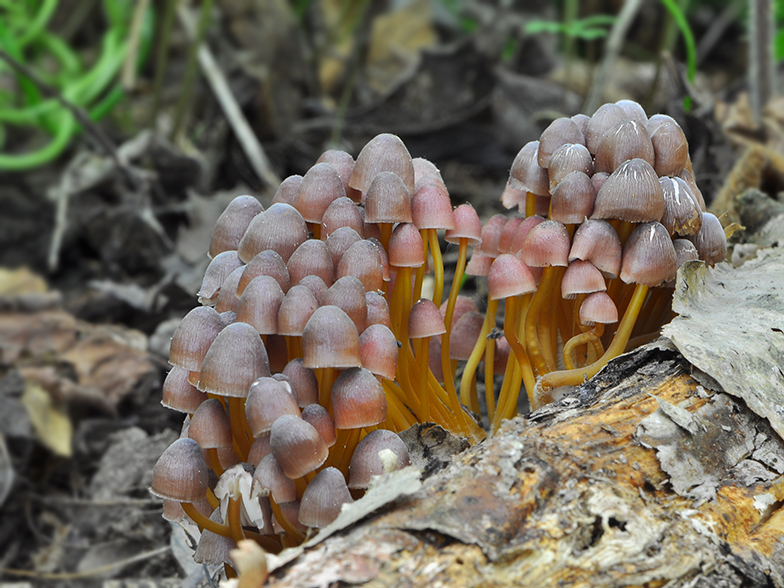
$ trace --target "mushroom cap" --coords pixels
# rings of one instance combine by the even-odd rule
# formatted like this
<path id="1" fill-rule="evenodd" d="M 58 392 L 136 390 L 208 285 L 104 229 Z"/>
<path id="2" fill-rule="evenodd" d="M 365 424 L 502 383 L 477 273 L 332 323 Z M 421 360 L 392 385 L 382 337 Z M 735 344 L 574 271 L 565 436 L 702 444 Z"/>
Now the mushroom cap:
<path id="1" fill-rule="evenodd" d="M 593 158 L 587 148 L 582 144 L 564 144 L 555 151 L 551 156 L 548 171 L 550 186 L 550 191 L 568 174 L 575 171 L 580 171 L 590 177 L 594 172 Z"/>
<path id="2" fill-rule="evenodd" d="M 520 259 L 510 254 L 502 254 L 494 260 L 487 277 L 488 283 L 489 295 L 492 300 L 496 300 L 513 296 L 534 292 L 537 288 L 535 280 L 530 270 Z"/>
<path id="3" fill-rule="evenodd" d="M 727 248 L 727 243 L 726 236 L 721 223 L 715 215 L 707 212 L 703 212 L 702 217 L 702 226 L 697 234 L 686 236 L 695 246 L 701 259 L 711 266 L 722 261 L 726 258 Z"/>
<path id="4" fill-rule="evenodd" d="M 547 169 L 550 164 L 552 154 L 560 147 L 565 144 L 585 144 L 585 138 L 583 133 L 575 122 L 569 118 L 565 117 L 554 119 L 551 123 L 543 132 L 539 140 L 539 144 L 537 156 L 537 162 L 540 167 Z"/>
<path id="5" fill-rule="evenodd" d="M 336 443 L 336 434 L 333 421 L 328 411 L 319 404 L 315 403 L 307 406 L 302 412 L 302 419 L 314 426 L 318 431 L 327 446 L 330 447 Z"/>
<path id="6" fill-rule="evenodd" d="M 549 182 L 547 170 L 539 165 L 538 160 L 538 153 L 540 145 L 540 141 L 531 141 L 522 147 L 516 156 L 511 166 L 509 179 L 507 185 L 517 190 L 530 192 L 537 195 L 544 195 L 549 194 Z M 516 202 L 507 207 L 515 206 Z"/>
<path id="7" fill-rule="evenodd" d="M 215 310 L 219 313 L 230 311 L 236 313 L 239 302 L 239 297 L 237 294 L 238 287 L 245 270 L 244 265 L 235 269 L 224 281 L 216 299 L 215 306 Z"/>
<path id="8" fill-rule="evenodd" d="M 353 454 L 349 467 L 349 488 L 367 488 L 373 476 L 377 476 L 390 471 L 395 471 L 410 465 L 410 459 L 408 449 L 398 435 L 391 431 L 383 429 L 377 429 L 364 437 L 357 446 Z"/>
<path id="9" fill-rule="evenodd" d="M 612 298 L 605 292 L 596 292 L 587 296 L 581 305 L 579 313 L 581 323 L 589 326 L 596 323 L 607 324 L 611 324 L 618 321 L 618 310 Z"/>
<path id="10" fill-rule="evenodd" d="M 620 122 L 605 133 L 599 142 L 595 156 L 594 169 L 598 172 L 606 172 L 611 173 L 626 160 L 637 158 L 645 160 L 652 166 L 654 165 L 654 149 L 644 123 L 628 119 Z"/>
<path id="11" fill-rule="evenodd" d="M 301 336 L 308 321 L 319 305 L 311 290 L 304 286 L 297 285 L 292 287 L 282 300 L 279 307 L 277 323 L 279 334 L 287 336 Z"/>
<path id="12" fill-rule="evenodd" d="M 412 222 L 411 200 L 410 193 L 399 176 L 391 172 L 380 172 L 372 181 L 365 195 L 365 223 L 389 223 Z"/>
<path id="13" fill-rule="evenodd" d="M 272 199 L 272 204 L 281 203 L 292 205 L 299 186 L 303 178 L 301 175 L 291 175 L 284 179 L 276 191 Z"/>
<path id="14" fill-rule="evenodd" d="M 561 285 L 562 297 L 565 299 L 573 299 L 579 294 L 586 294 L 606 290 L 606 284 L 603 275 L 590 261 L 576 260 L 570 262 L 562 278 Z"/>
<path id="15" fill-rule="evenodd" d="M 337 280 L 349 276 L 358 278 L 366 291 L 374 291 L 382 289 L 384 278 L 384 271 L 379 247 L 371 240 L 358 240 L 349 246 L 340 259 L 335 276 Z"/>
<path id="16" fill-rule="evenodd" d="M 660 221 L 665 227 L 670 235 L 676 234 L 681 235 L 690 235 L 699 231 L 702 223 L 702 213 L 691 189 L 685 181 L 678 177 L 659 177 L 665 203 L 664 212 Z"/>
<path id="17" fill-rule="evenodd" d="M 336 281 L 326 292 L 324 301 L 325 305 L 332 305 L 342 309 L 351 319 L 355 326 L 358 333 L 362 333 L 365 329 L 367 325 L 367 305 L 364 286 L 360 280 L 354 276 L 344 276 Z"/>
<path id="18" fill-rule="evenodd" d="M 398 354 L 398 343 L 394 334 L 387 325 L 379 324 L 370 324 L 360 336 L 360 354 L 362 367 L 374 374 L 393 381 L 396 373 Z"/>
<path id="19" fill-rule="evenodd" d="M 305 367 L 302 358 L 295 358 L 288 362 L 283 370 L 282 374 L 288 378 L 295 394 L 298 406 L 302 408 L 314 403 L 318 403 L 318 380 L 313 370 Z"/>
<path id="20" fill-rule="evenodd" d="M 206 355 L 202 366 L 198 388 L 203 391 L 225 396 L 239 397 L 243 398 L 247 396 L 250 386 L 258 377 L 270 375 L 270 365 L 265 347 L 256 330 L 246 323 L 238 322 L 226 327 L 219 333 Z"/>
<path id="21" fill-rule="evenodd" d="M 275 251 L 270 249 L 259 252 L 246 265 L 237 287 L 236 296 L 240 297 L 249 283 L 258 276 L 265 275 L 272 277 L 278 282 L 282 291 L 286 293 L 290 286 L 290 276 L 286 264 L 281 256 Z"/>
<path id="22" fill-rule="evenodd" d="M 243 262 L 249 262 L 255 255 L 264 250 L 271 249 L 279 253 L 285 263 L 299 245 L 308 238 L 308 231 L 305 221 L 299 211 L 291 205 L 283 203 L 276 203 L 252 220 L 238 247 L 238 255 Z"/>
<path id="23" fill-rule="evenodd" d="M 334 382 L 331 391 L 332 411 L 335 427 L 339 429 L 353 429 L 375 425 L 383 422 L 387 416 L 387 403 L 383 388 L 379 382 L 369 370 L 362 368 L 351 368 L 342 372 Z"/>
<path id="24" fill-rule="evenodd" d="M 186 314 L 173 334 L 169 354 L 169 364 L 199 373 L 205 356 L 213 341 L 226 325 L 225 321 L 217 311 L 209 307 L 197 307 Z"/>
<path id="25" fill-rule="evenodd" d="M 340 197 L 331 202 L 323 214 L 321 222 L 322 230 L 322 239 L 326 239 L 333 233 L 340 228 L 349 227 L 355 230 L 359 236 L 364 231 L 364 220 L 360 210 L 350 198 L 346 197 Z"/>
<path id="26" fill-rule="evenodd" d="M 553 190 L 551 204 L 551 219 L 566 224 L 577 224 L 581 223 L 592 214 L 596 195 L 590 177 L 581 171 L 575 171 L 566 175 Z"/>
<path id="27" fill-rule="evenodd" d="M 620 271 L 622 256 L 622 250 L 620 240 L 614 228 L 605 220 L 588 219 L 577 228 L 572 243 L 569 254 L 569 262 L 577 259 L 589 261 L 607 276 L 611 278 L 616 278 Z"/>
<path id="28" fill-rule="evenodd" d="M 361 201 L 361 192 L 349 187 L 349 182 L 355 165 L 355 161 L 351 154 L 341 150 L 326 150 L 318 159 L 315 163 L 328 163 L 337 171 L 343 183 L 347 197 L 356 202 Z"/>
<path id="29" fill-rule="evenodd" d="M 400 223 L 394 229 L 389 242 L 389 261 L 390 265 L 398 267 L 404 267 L 417 268 L 425 264 L 423 242 L 420 232 L 412 223 Z"/>
<path id="30" fill-rule="evenodd" d="M 654 287 L 674 278 L 677 270 L 677 262 L 674 248 L 668 232 L 661 223 L 653 221 L 638 225 L 632 233 L 623 248 L 623 256 L 620 277 L 623 282 L 642 284 L 649 287 Z"/>
<path id="31" fill-rule="evenodd" d="M 176 440 L 164 451 L 154 467 L 150 491 L 156 496 L 181 502 L 195 503 L 204 500 L 209 484 L 209 471 L 198 443 L 192 439 L 185 437 Z"/>
<path id="32" fill-rule="evenodd" d="M 287 268 L 289 272 L 291 286 L 296 285 L 307 275 L 317 275 L 322 278 L 327 286 L 331 285 L 333 281 L 334 267 L 332 256 L 325 242 L 317 239 L 309 239 L 301 244 L 294 252 L 287 263 Z"/>
<path id="33" fill-rule="evenodd" d="M 286 476 L 283 469 L 271 453 L 264 456 L 259 462 L 253 475 L 252 491 L 253 496 L 266 496 L 271 495 L 273 500 L 279 504 L 297 500 L 297 493 L 294 479 Z"/>
<path id="34" fill-rule="evenodd" d="M 271 452 L 283 470 L 286 476 L 292 479 L 297 479 L 321 466 L 328 456 L 328 449 L 317 429 L 299 417 L 291 415 L 284 415 L 277 419 L 273 425 L 270 435 L 270 444 Z"/>
<path id="35" fill-rule="evenodd" d="M 531 229 L 525 239 L 520 254 L 522 261 L 530 267 L 567 266 L 570 247 L 570 240 L 568 231 L 562 223 L 552 220 L 548 220 L 538 224 Z"/>
<path id="36" fill-rule="evenodd" d="M 467 239 L 469 245 L 476 246 L 481 242 L 481 236 L 482 226 L 477 213 L 471 204 L 461 204 L 453 212 L 455 227 L 446 231 L 445 241 L 452 243 L 459 244 L 460 239 Z"/>
<path id="37" fill-rule="evenodd" d="M 651 135 L 651 140 L 654 151 L 654 168 L 659 176 L 677 176 L 685 169 L 689 162 L 688 142 L 682 129 L 677 123 L 662 122 Z"/>
<path id="38" fill-rule="evenodd" d="M 609 130 L 629 117 L 618 104 L 608 103 L 599 107 L 589 120 L 585 134 L 585 144 L 591 154 L 596 154 L 600 142 L 604 134 Z"/>
<path id="39" fill-rule="evenodd" d="M 274 422 L 281 416 L 288 415 L 301 416 L 301 412 L 298 406 L 297 399 L 291 387 L 288 383 L 268 377 L 260 377 L 251 385 L 245 405 L 245 412 L 248 425 L 254 438 L 262 436 L 270 431 Z"/>
<path id="40" fill-rule="evenodd" d="M 409 337 L 413 339 L 436 336 L 446 332 L 443 318 L 439 311 L 438 307 L 430 299 L 421 299 L 412 306 L 408 319 L 409 323 Z"/>
<path id="41" fill-rule="evenodd" d="M 380 324 L 391 328 L 391 319 L 389 306 L 386 298 L 377 291 L 367 291 L 365 295 L 368 309 L 368 325 Z"/>
<path id="42" fill-rule="evenodd" d="M 300 506 L 299 521 L 309 527 L 321 528 L 334 521 L 340 513 L 343 504 L 354 502 L 352 498 L 342 473 L 334 467 L 328 467 L 318 473 L 308 486 L 303 494 Z"/>
<path id="43" fill-rule="evenodd" d="M 232 446 L 232 434 L 231 425 L 227 414 L 221 402 L 214 398 L 209 398 L 203 402 L 192 416 L 188 430 L 188 436 L 197 442 L 202 449 L 208 449 Z"/>
<path id="44" fill-rule="evenodd" d="M 313 314 L 306 325 L 302 338 L 304 366 L 310 368 L 334 367 L 339 368 L 357 367 L 361 365 L 359 349 L 359 334 L 353 321 L 344 311 L 336 306 L 321 306 Z"/>
<path id="45" fill-rule="evenodd" d="M 664 197 L 656 173 L 651 164 L 642 159 L 636 158 L 625 161 L 612 173 L 599 190 L 596 197 L 591 219 L 616 219 L 636 223 L 661 220 L 664 210 Z"/>
<path id="46" fill-rule="evenodd" d="M 237 309 L 237 321 L 248 324 L 254 327 L 258 333 L 263 335 L 278 334 L 278 314 L 285 295 L 278 282 L 272 276 L 260 275 L 252 280 L 247 286 L 240 297 Z"/>
<path id="47" fill-rule="evenodd" d="M 244 265 L 237 255 L 236 250 L 226 250 L 214 256 L 206 269 L 199 292 L 197 293 L 200 303 L 207 305 L 214 303 L 221 289 L 223 284 L 230 274 Z"/>
<path id="48" fill-rule="evenodd" d="M 329 234 L 325 241 L 333 260 L 333 266 L 339 269 L 339 264 L 346 251 L 355 243 L 362 240 L 361 233 L 351 227 L 339 227 Z"/>
<path id="49" fill-rule="evenodd" d="M 264 208 L 254 196 L 242 195 L 233 199 L 219 217 L 213 230 L 208 252 L 208 256 L 212 259 L 222 252 L 232 250 L 236 251 L 240 241 L 250 223 L 254 217 L 263 212 Z"/>
<path id="50" fill-rule="evenodd" d="M 376 136 L 364 146 L 357 157 L 351 178 L 349 182 L 349 186 L 363 193 L 367 193 L 372 182 L 377 175 L 383 172 L 392 172 L 400 178 L 409 193 L 413 193 L 415 189 L 414 168 L 410 154 L 400 138 L 391 134 L 385 133 Z"/>
<path id="51" fill-rule="evenodd" d="M 313 223 L 321 223 L 324 213 L 330 204 L 335 200 L 342 197 L 347 197 L 343 182 L 336 169 L 330 164 L 323 162 L 316 164 L 308 170 L 299 185 L 292 204 L 300 213 L 305 221 Z"/>
<path id="52" fill-rule="evenodd" d="M 199 405 L 207 399 L 207 395 L 201 392 L 188 381 L 190 371 L 184 368 L 173 366 L 165 378 L 162 389 L 162 405 L 178 412 L 191 413 L 195 412 Z"/>
<path id="53" fill-rule="evenodd" d="M 501 213 L 494 215 L 484 223 L 481 233 L 481 243 L 479 247 L 479 251 L 482 255 L 493 258 L 499 256 L 499 245 L 502 234 L 507 223 L 507 217 Z"/>

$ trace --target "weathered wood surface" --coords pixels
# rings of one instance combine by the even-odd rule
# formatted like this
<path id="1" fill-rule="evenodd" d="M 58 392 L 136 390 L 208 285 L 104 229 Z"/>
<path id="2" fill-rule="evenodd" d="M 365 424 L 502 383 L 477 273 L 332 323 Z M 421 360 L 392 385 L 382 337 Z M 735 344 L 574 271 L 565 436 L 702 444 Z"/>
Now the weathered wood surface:
<path id="1" fill-rule="evenodd" d="M 271 574 L 269 586 L 330 586 L 339 582 L 369 586 L 784 586 L 784 476 L 784 444 L 767 422 L 748 410 L 742 401 L 717 390 L 705 389 L 691 373 L 692 368 L 673 347 L 652 345 L 615 361 L 598 376 L 566 398 L 527 417 L 508 422 L 495 437 L 456 456 L 451 466 L 426 479 L 422 489 L 305 551 L 300 557 Z"/>

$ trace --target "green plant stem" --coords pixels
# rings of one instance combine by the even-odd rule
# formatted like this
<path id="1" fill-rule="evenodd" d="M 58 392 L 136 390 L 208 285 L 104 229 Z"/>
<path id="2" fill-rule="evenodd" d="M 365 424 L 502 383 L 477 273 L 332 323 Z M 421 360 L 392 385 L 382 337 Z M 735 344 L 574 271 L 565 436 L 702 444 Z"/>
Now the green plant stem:
<path id="1" fill-rule="evenodd" d="M 196 36 L 189 50 L 186 68 L 185 77 L 176 109 L 175 120 L 174 126 L 170 137 L 175 141 L 179 138 L 182 132 L 189 109 L 191 101 L 193 82 L 195 78 L 197 66 L 197 56 L 199 48 L 203 41 L 210 21 L 212 8 L 214 0 L 203 0 L 200 11 L 200 16 Z"/>
<path id="2" fill-rule="evenodd" d="M 668 10 L 679 29 L 683 37 L 686 52 L 687 66 L 687 75 L 689 82 L 693 83 L 696 75 L 696 70 L 697 56 L 695 40 L 685 15 L 675 0 L 661 0 L 664 6 Z M 684 99 L 684 111 L 689 112 L 691 108 L 691 98 L 687 95 Z"/>

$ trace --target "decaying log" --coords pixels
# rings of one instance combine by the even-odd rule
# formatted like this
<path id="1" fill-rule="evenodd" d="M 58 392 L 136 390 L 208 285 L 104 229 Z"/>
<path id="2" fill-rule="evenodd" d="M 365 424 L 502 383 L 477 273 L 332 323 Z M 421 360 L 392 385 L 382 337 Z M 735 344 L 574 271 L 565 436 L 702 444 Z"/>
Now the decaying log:
<path id="1" fill-rule="evenodd" d="M 403 470 L 380 479 L 376 489 L 344 511 L 332 527 L 298 549 L 268 557 L 271 587 L 304 587 L 362 583 L 366 586 L 784 586 L 784 299 L 784 248 L 758 250 L 757 258 L 734 270 L 727 263 L 712 268 L 690 263 L 680 269 L 673 305 L 679 316 L 663 330 L 667 337 L 614 360 L 596 376 L 535 413 L 506 422 L 497 435 L 456 455 L 448 465 L 434 451 L 444 437 L 443 430 L 422 426 L 411 435 L 424 446 L 423 483 L 415 471 Z M 398 498 L 394 504 L 382 499 L 385 492 Z"/>
<path id="2" fill-rule="evenodd" d="M 630 586 L 784 586 L 784 509 L 779 508 L 784 495 L 784 444 L 767 422 L 749 411 L 741 400 L 701 385 L 680 353 L 670 346 L 654 344 L 621 358 L 568 397 L 529 416 L 508 422 L 496 436 L 458 455 L 449 467 L 426 480 L 420 490 L 358 524 L 306 550 L 299 558 L 275 571 L 268 581 L 270 586 L 330 586 L 340 582 L 370 586 Z"/>

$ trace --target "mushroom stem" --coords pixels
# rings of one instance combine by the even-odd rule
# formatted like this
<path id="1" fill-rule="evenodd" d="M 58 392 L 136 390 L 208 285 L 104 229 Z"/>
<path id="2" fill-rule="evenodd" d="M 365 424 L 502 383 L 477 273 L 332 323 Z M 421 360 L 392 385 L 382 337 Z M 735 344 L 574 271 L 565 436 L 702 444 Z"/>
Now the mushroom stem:
<path id="1" fill-rule="evenodd" d="M 229 499 L 228 512 L 227 517 L 232 539 L 237 543 L 238 543 L 246 538 L 241 523 L 241 500 L 239 496 L 231 496 Z"/>
<path id="2" fill-rule="evenodd" d="M 242 461 L 247 461 L 248 456 L 251 444 L 249 440 L 249 430 L 245 416 L 244 399 L 236 397 L 226 397 L 229 410 L 229 415 L 233 437 L 237 442 L 238 448 L 240 452 L 238 455 Z"/>
<path id="3" fill-rule="evenodd" d="M 184 511 L 193 522 L 198 525 L 200 529 L 205 529 L 222 536 L 227 537 L 232 537 L 231 531 L 228 525 L 222 524 L 211 520 L 200 512 L 196 508 L 192 503 L 185 503 L 184 501 L 181 505 Z"/>
<path id="4" fill-rule="evenodd" d="M 543 330 L 539 328 L 540 321 L 546 321 L 549 313 L 549 300 L 555 275 L 556 268 L 551 266 L 545 268 L 538 289 L 534 294 L 528 309 L 525 322 L 525 336 L 526 346 L 530 359 L 539 375 L 547 374 L 550 370 L 543 351 L 543 347 L 549 349 L 549 322 L 546 322 L 547 341 L 540 341 L 540 334 Z"/>
<path id="5" fill-rule="evenodd" d="M 436 306 L 440 306 L 443 298 L 444 280 L 444 274 L 443 259 L 441 253 L 440 245 L 436 229 L 431 228 L 426 230 L 429 241 L 431 256 L 433 261 L 434 277 L 434 290 L 432 299 Z"/>
<path id="6" fill-rule="evenodd" d="M 457 393 L 454 382 L 454 373 L 449 352 L 452 322 L 455 306 L 466 264 L 467 256 L 468 238 L 460 238 L 459 243 L 458 259 L 445 313 L 445 324 L 446 332 L 442 335 L 441 362 L 444 381 L 444 386 L 449 398 L 452 410 L 465 425 L 468 418 L 463 412 L 459 405 Z"/>
<path id="7" fill-rule="evenodd" d="M 575 356 L 577 348 L 586 344 L 590 345 L 601 344 L 599 339 L 603 333 L 604 327 L 601 323 L 597 323 L 593 329 L 576 335 L 568 340 L 563 349 L 563 360 L 567 370 L 578 368 L 578 362 Z"/>
<path id="8" fill-rule="evenodd" d="M 547 397 L 553 388 L 569 385 L 579 385 L 587 378 L 593 377 L 597 373 L 612 359 L 623 353 L 632 331 L 637 318 L 648 293 L 648 287 L 641 284 L 637 284 L 630 302 L 610 345 L 600 359 L 593 363 L 582 368 L 552 372 L 543 376 L 539 382 L 543 393 L 541 397 L 537 399 L 537 406 L 531 408 L 538 408 L 547 401 Z"/>
<path id="9" fill-rule="evenodd" d="M 490 299 L 488 303 L 484 322 L 474 347 L 464 369 L 461 381 L 460 393 L 461 402 L 475 412 L 479 413 L 479 407 L 471 388 L 478 365 L 483 355 L 488 335 L 495 324 L 495 319 L 498 303 L 498 301 Z"/>
<path id="10" fill-rule="evenodd" d="M 209 464 L 215 474 L 219 478 L 223 474 L 224 470 L 220 462 L 217 450 L 217 448 L 208 448 L 207 451 L 207 455 L 209 460 Z"/>
<path id="11" fill-rule="evenodd" d="M 526 192 L 525 215 L 527 217 L 534 216 L 536 213 L 536 195 L 529 191 Z"/>
<path id="12" fill-rule="evenodd" d="M 429 346 L 430 336 L 423 338 L 418 338 L 413 340 L 414 352 L 420 377 L 429 373 Z M 422 416 L 424 421 L 428 421 L 430 417 L 431 392 L 429 384 L 422 387 Z"/>
<path id="13" fill-rule="evenodd" d="M 416 269 L 412 298 L 414 300 L 419 300 L 421 297 L 424 278 L 427 267 L 428 246 L 427 229 L 421 229 L 420 232 L 423 244 L 423 259 L 426 261 Z"/>
<path id="14" fill-rule="evenodd" d="M 288 520 L 278 504 L 270 495 L 269 500 L 272 512 L 278 522 L 288 535 L 295 540 L 297 545 L 298 544 L 305 540 L 305 535 L 300 531 Z"/>
<path id="15" fill-rule="evenodd" d="M 494 371 L 495 339 L 489 338 L 485 346 L 485 351 L 484 364 L 485 368 L 484 372 L 485 380 L 485 396 L 489 422 L 492 423 L 495 415 L 495 400 Z"/>

